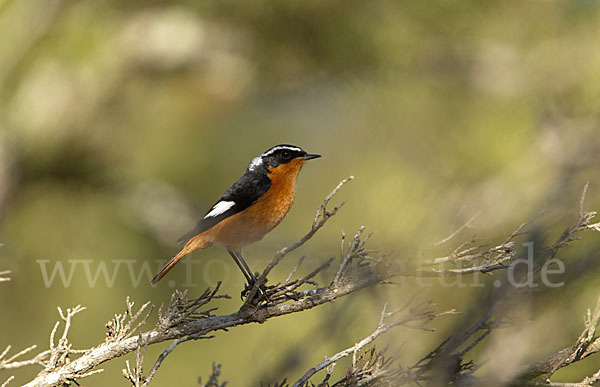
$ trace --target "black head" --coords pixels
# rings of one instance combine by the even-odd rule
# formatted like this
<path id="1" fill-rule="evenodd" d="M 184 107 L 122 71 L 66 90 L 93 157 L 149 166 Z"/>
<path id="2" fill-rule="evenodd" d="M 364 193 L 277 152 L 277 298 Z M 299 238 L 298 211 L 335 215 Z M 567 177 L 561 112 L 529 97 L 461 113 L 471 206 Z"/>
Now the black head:
<path id="1" fill-rule="evenodd" d="M 293 145 L 282 144 L 272 147 L 259 156 L 255 157 L 252 161 L 249 167 L 251 171 L 259 168 L 274 167 L 284 164 L 296 159 L 308 160 L 320 157 L 322 155 L 314 154 L 309 154 L 301 148 Z"/>

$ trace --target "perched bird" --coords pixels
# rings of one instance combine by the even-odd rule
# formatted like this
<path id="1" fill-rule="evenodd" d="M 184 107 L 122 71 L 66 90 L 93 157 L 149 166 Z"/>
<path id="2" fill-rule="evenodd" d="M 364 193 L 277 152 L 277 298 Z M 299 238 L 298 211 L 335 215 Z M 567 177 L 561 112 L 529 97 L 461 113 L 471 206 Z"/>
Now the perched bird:
<path id="1" fill-rule="evenodd" d="M 309 154 L 300 147 L 282 144 L 272 147 L 252 160 L 245 172 L 236 182 L 232 184 L 197 224 L 194 229 L 180 238 L 185 244 L 181 251 L 168 262 L 152 280 L 153 285 L 167 274 L 181 258 L 190 253 L 207 248 L 214 244 L 225 247 L 244 275 L 250 287 L 257 281 L 241 254 L 243 247 L 261 239 L 281 222 L 290 209 L 295 199 L 297 175 L 305 161 L 321 157 L 316 154 Z"/>

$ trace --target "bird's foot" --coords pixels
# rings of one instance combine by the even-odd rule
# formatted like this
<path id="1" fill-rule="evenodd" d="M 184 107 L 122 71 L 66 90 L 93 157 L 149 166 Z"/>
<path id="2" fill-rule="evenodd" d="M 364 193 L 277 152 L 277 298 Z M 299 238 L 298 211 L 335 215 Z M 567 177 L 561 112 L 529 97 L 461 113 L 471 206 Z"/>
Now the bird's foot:
<path id="1" fill-rule="evenodd" d="M 254 299 L 259 294 L 263 297 L 267 303 L 271 301 L 270 300 L 267 293 L 268 290 L 274 288 L 274 286 L 267 286 L 263 284 L 259 287 L 258 292 L 255 294 Z M 241 293 L 241 298 L 242 300 L 248 296 L 248 294 L 254 286 L 254 284 L 248 283 L 247 283 Z"/>

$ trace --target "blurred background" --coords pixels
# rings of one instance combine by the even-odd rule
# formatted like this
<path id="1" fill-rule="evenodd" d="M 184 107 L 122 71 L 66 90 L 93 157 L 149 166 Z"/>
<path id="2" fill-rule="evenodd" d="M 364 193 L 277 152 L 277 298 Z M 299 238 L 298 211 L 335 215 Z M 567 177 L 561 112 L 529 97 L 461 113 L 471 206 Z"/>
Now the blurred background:
<path id="1" fill-rule="evenodd" d="M 547 208 L 552 211 L 538 222 L 539 234 L 551 240 L 576 221 L 580 194 L 586 181 L 590 181 L 587 209 L 600 209 L 600 49 L 600 3 L 593 1 L 352 1 L 112 1 L 4 0 L 0 2 L 0 244 L 0 270 L 11 270 L 12 281 L 0 284 L 0 345 L 20 349 L 36 343 L 44 350 L 59 307 L 85 306 L 89 308 L 75 318 L 70 337 L 76 348 L 88 348 L 105 340 L 105 322 L 124 310 L 126 295 L 138 303 L 167 304 L 173 289 L 188 289 L 192 297 L 220 280 L 232 299 L 219 302 L 219 313 L 233 312 L 239 307 L 243 278 L 224 249 L 214 248 L 193 254 L 191 271 L 181 264 L 154 288 L 148 282 L 160 265 L 178 251 L 177 237 L 188 231 L 256 156 L 277 143 L 291 143 L 324 157 L 307 164 L 300 175 L 296 203 L 284 222 L 267 237 L 244 251 L 253 270 L 261 270 L 278 249 L 293 242 L 309 229 L 316 208 L 342 177 L 356 176 L 333 201 L 347 201 L 346 206 L 311 242 L 287 258 L 270 277 L 273 283 L 284 279 L 301 255 L 308 257 L 300 270 L 307 273 L 329 256 L 338 255 L 341 229 L 351 236 L 363 224 L 372 235 L 370 247 L 415 259 L 479 211 L 484 211 L 463 238 L 477 234 L 490 241 L 501 241 L 521 223 Z M 407 281 L 407 286 L 369 290 L 318 309 L 220 333 L 213 340 L 182 345 L 162 364 L 155 385 L 195 385 L 198 377 L 210 375 L 212 361 L 222 364 L 223 379 L 233 386 L 273 382 L 286 376 L 294 380 L 324 358 L 352 345 L 375 329 L 384 301 L 398 307 L 424 285 Z M 495 332 L 475 355 L 495 360 L 478 371 L 482 375 L 513 372 L 515 367 L 574 343 L 582 328 L 582 316 L 600 293 L 598 258 L 599 237 L 591 233 L 559 254 L 566 267 L 563 287 L 541 290 L 521 303 L 525 317 L 518 326 Z M 440 311 L 453 308 L 467 313 L 435 321 L 436 333 L 399 329 L 376 341 L 378 346 L 402 347 L 402 364 L 411 364 L 436 346 L 459 325 L 478 317 L 477 301 L 487 287 L 444 286 L 430 279 L 421 297 L 434 299 Z M 128 357 L 106 363 L 105 372 L 80 381 L 85 386 L 128 385 L 119 373 Z M 596 357 L 557 373 L 555 380 L 576 380 L 598 370 Z M 0 374 L 2 380 L 15 373 L 17 385 L 39 372 L 39 366 Z M 148 349 L 146 369 L 167 344 Z M 433 254 L 444 254 L 459 244 L 461 238 Z M 503 272 L 479 280 L 487 286 Z M 55 271 L 60 263 L 67 282 Z"/>

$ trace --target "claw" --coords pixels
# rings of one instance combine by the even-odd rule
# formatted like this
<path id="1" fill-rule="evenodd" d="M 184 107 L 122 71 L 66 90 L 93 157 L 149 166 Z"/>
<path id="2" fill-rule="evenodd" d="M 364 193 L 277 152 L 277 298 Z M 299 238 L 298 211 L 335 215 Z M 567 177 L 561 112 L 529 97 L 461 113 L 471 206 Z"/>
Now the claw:
<path id="1" fill-rule="evenodd" d="M 257 294 L 259 293 L 263 296 L 267 303 L 271 301 L 268 296 L 267 293 L 268 287 L 264 285 L 261 285 Z M 242 300 L 247 297 L 248 292 L 251 290 L 254 285 L 255 284 L 246 283 L 248 284 L 245 284 L 244 288 L 241 293 L 241 298 Z"/>

